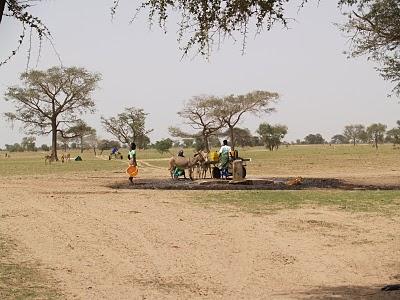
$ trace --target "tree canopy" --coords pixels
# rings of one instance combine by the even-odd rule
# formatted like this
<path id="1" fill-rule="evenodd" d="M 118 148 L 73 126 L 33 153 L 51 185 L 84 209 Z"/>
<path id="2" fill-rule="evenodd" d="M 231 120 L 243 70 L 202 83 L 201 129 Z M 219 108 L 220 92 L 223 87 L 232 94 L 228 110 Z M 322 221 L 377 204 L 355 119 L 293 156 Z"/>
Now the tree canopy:
<path id="1" fill-rule="evenodd" d="M 307 144 L 324 144 L 326 142 L 324 138 L 323 138 L 321 134 L 317 133 L 318 134 L 308 134 L 304 139 L 304 143 Z"/>
<path id="2" fill-rule="evenodd" d="M 286 27 L 290 19 L 286 12 L 289 5 L 302 7 L 312 0 L 207 0 L 203 1 L 193 0 L 146 0 L 140 2 L 133 19 L 141 12 L 146 10 L 150 26 L 157 23 L 166 33 L 168 20 L 171 15 L 178 14 L 178 39 L 184 56 L 192 49 L 207 57 L 211 52 L 215 44 L 219 44 L 224 38 L 231 38 L 236 39 L 236 33 L 241 37 L 244 52 L 248 35 L 253 31 L 257 34 L 264 30 L 269 30 L 276 24 L 280 24 Z M 365 55 L 379 64 L 377 68 L 384 79 L 390 81 L 394 84 L 393 92 L 400 96 L 400 2 L 396 0 L 337 0 L 339 6 L 348 17 L 347 22 L 340 27 L 350 35 L 352 40 L 350 52 L 352 56 Z M 18 21 L 22 26 L 22 32 L 18 39 L 17 47 L 11 53 L 0 65 L 8 61 L 19 49 L 24 39 L 27 28 L 36 33 L 40 40 L 44 38 L 51 40 L 51 35 L 49 30 L 41 20 L 30 12 L 31 6 L 42 0 L 0 0 L 0 23 L 3 16 L 10 17 Z M 115 15 L 118 7 L 129 0 L 113 0 L 110 14 Z"/>
<path id="3" fill-rule="evenodd" d="M 173 145 L 173 141 L 171 139 L 167 138 L 168 139 L 163 139 L 159 141 L 158 141 L 154 144 L 154 148 L 159 152 L 162 154 L 165 153 L 167 153 L 169 150 Z"/>
<path id="4" fill-rule="evenodd" d="M 235 142 L 234 129 L 243 119 L 246 114 L 260 115 L 264 113 L 268 113 L 275 110 L 270 106 L 279 99 L 279 94 L 277 93 L 265 91 L 255 91 L 242 95 L 230 95 L 219 99 L 218 105 L 216 105 L 213 113 L 215 117 L 219 119 L 224 126 L 228 127 L 232 150 L 235 146 Z"/>
<path id="5" fill-rule="evenodd" d="M 79 142 L 81 153 L 83 153 L 84 145 L 84 138 L 96 134 L 96 130 L 81 120 L 78 120 L 75 125 L 69 128 L 66 132 L 66 134 L 71 135 L 71 138 L 76 139 L 79 141 Z"/>
<path id="6" fill-rule="evenodd" d="M 201 95 L 192 97 L 188 102 L 186 102 L 182 110 L 177 113 L 184 121 L 188 125 L 198 132 L 197 134 L 190 134 L 184 132 L 178 128 L 172 127 L 169 130 L 172 136 L 186 138 L 194 138 L 200 134 L 203 140 L 204 146 L 206 151 L 209 152 L 210 149 L 209 144 L 209 137 L 217 132 L 224 124 L 217 118 L 215 118 L 214 113 L 216 107 L 219 103 L 219 101 L 216 97 L 212 96 Z"/>
<path id="7" fill-rule="evenodd" d="M 281 144 L 284 137 L 287 134 L 288 130 L 287 126 L 283 125 L 271 125 L 267 123 L 261 123 L 258 128 L 257 131 L 261 138 L 261 140 L 267 149 L 268 148 L 271 152 L 275 149 L 277 150 Z"/>
<path id="8" fill-rule="evenodd" d="M 139 148 L 145 148 L 150 141 L 147 135 L 154 130 L 152 129 L 146 129 L 146 118 L 148 114 L 142 109 L 133 107 L 129 107 L 115 117 L 106 118 L 101 116 L 101 121 L 105 130 L 111 134 L 116 138 L 123 144 L 130 144 L 131 142 L 135 142 Z"/>
<path id="9" fill-rule="evenodd" d="M 383 78 L 394 83 L 393 93 L 400 95 L 400 2 L 397 0 L 341 0 L 340 4 L 348 6 L 351 10 L 348 14 L 348 22 L 341 28 L 345 31 L 351 34 L 351 55 L 356 56 L 365 55 L 379 64 L 378 69 Z"/>
<path id="10" fill-rule="evenodd" d="M 25 131 L 29 134 L 38 134 L 43 135 L 52 134 L 52 157 L 57 160 L 57 133 L 63 136 L 67 129 L 75 124 L 79 120 L 79 116 L 87 112 L 94 112 L 95 103 L 92 97 L 92 93 L 96 88 L 101 76 L 99 73 L 92 73 L 83 68 L 72 67 L 68 68 L 53 67 L 45 71 L 34 70 L 22 73 L 20 77 L 21 82 L 21 86 L 13 86 L 9 87 L 5 94 L 6 100 L 12 102 L 15 107 L 15 111 L 6 113 L 5 116 L 11 121 L 19 121 L 23 123 Z"/>
<path id="11" fill-rule="evenodd" d="M 368 135 L 369 141 L 373 144 L 376 149 L 378 149 L 378 144 L 384 142 L 384 139 L 387 126 L 385 124 L 379 123 L 374 123 L 367 127 L 366 131 Z"/>
<path id="12" fill-rule="evenodd" d="M 363 140 L 363 136 L 365 136 L 365 126 L 360 124 L 353 124 L 345 126 L 343 133 L 343 136 L 347 138 L 350 142 L 351 140 L 353 144 L 355 147 L 356 143 L 364 141 Z"/>

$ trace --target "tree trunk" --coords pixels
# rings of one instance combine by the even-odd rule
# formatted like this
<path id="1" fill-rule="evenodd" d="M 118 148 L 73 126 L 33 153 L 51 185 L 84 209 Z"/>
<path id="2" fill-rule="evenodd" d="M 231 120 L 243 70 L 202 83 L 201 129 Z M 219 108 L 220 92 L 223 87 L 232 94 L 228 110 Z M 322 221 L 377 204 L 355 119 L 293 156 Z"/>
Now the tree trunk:
<path id="1" fill-rule="evenodd" d="M 5 3 L 6 5 L 6 0 L 0 0 L 0 22 L 1 24 L 3 13 L 4 13 Z"/>
<path id="2" fill-rule="evenodd" d="M 375 141 L 375 148 L 378 149 L 378 138 L 376 135 L 374 139 Z"/>
<path id="3" fill-rule="evenodd" d="M 229 126 L 230 136 L 231 150 L 234 151 L 235 149 L 234 131 L 234 127 L 233 126 Z"/>
<path id="4" fill-rule="evenodd" d="M 210 151 L 209 146 L 208 135 L 204 134 L 203 133 L 203 137 L 205 148 L 205 150 L 208 154 Z"/>
<path id="5" fill-rule="evenodd" d="M 354 136 L 353 141 L 353 146 L 357 145 L 356 144 L 356 138 Z"/>
<path id="6" fill-rule="evenodd" d="M 53 160 L 58 161 L 57 152 L 57 130 L 56 119 L 52 120 L 52 151 L 51 155 Z"/>
<path id="7" fill-rule="evenodd" d="M 96 146 L 93 146 L 94 156 L 97 156 L 96 150 Z"/>
<path id="8" fill-rule="evenodd" d="M 83 153 L 83 136 L 80 136 L 80 152 Z"/>

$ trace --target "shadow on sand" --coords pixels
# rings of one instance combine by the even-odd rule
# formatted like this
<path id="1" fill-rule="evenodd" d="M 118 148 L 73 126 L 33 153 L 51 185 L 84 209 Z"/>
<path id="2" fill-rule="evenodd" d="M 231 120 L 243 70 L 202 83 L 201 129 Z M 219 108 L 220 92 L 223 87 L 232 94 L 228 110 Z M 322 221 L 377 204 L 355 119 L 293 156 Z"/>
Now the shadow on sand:
<path id="1" fill-rule="evenodd" d="M 281 293 L 274 294 L 277 296 L 286 297 L 291 299 L 328 300 L 346 299 L 357 300 L 396 300 L 400 299 L 400 291 L 383 291 L 380 289 L 386 285 L 381 286 L 347 286 L 325 287 L 319 287 L 313 288 L 305 292 Z"/>

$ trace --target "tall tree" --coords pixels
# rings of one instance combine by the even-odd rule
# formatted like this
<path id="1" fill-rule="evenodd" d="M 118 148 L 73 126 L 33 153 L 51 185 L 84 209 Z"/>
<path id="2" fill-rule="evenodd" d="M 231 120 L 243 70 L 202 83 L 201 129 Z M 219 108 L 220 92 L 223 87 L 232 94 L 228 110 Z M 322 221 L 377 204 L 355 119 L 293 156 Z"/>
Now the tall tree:
<path id="1" fill-rule="evenodd" d="M 393 146 L 400 145 L 400 120 L 397 120 L 396 125 L 397 123 L 397 127 L 392 128 L 392 129 L 387 131 L 386 133 L 385 142 L 389 142 L 393 143 Z"/>
<path id="2" fill-rule="evenodd" d="M 251 133 L 249 129 L 247 128 L 243 128 L 235 127 L 233 131 L 234 136 L 235 144 L 242 147 L 251 146 L 253 146 L 254 141 Z M 219 135 L 225 137 L 230 136 L 230 131 L 228 128 L 228 130 Z"/>
<path id="3" fill-rule="evenodd" d="M 88 124 L 81 120 L 80 120 L 76 122 L 76 124 L 69 128 L 66 132 L 67 135 L 71 136 L 71 138 L 78 139 L 81 153 L 83 153 L 84 147 L 84 138 L 87 136 L 92 135 L 96 133 L 96 130 L 88 125 Z"/>
<path id="4" fill-rule="evenodd" d="M 378 149 L 378 143 L 383 143 L 387 126 L 383 124 L 379 123 L 374 123 L 367 127 L 366 131 L 370 140 L 373 144 L 376 149 Z"/>
<path id="5" fill-rule="evenodd" d="M 159 141 L 156 141 L 155 145 L 154 143 L 154 148 L 159 152 L 162 154 L 165 153 L 167 153 L 169 150 L 173 145 L 173 141 L 171 139 L 167 138 L 168 139 L 163 139 Z"/>
<path id="6" fill-rule="evenodd" d="M 260 115 L 264 113 L 269 113 L 275 110 L 270 106 L 279 99 L 278 93 L 263 91 L 254 91 L 246 94 L 237 96 L 231 95 L 219 99 L 218 105 L 215 106 L 214 113 L 215 117 L 219 119 L 223 125 L 228 127 L 231 145 L 233 151 L 235 147 L 234 129 L 243 119 L 248 114 Z"/>
<path id="7" fill-rule="evenodd" d="M 189 148 L 193 147 L 194 142 L 194 138 L 184 138 L 182 139 L 183 145 L 185 148 Z"/>
<path id="8" fill-rule="evenodd" d="M 36 137 L 32 136 L 28 137 L 25 137 L 22 139 L 21 146 L 23 149 L 23 151 L 35 151 L 36 149 L 35 143 L 36 141 Z"/>
<path id="9" fill-rule="evenodd" d="M 400 128 L 392 128 L 386 132 L 385 142 L 393 143 L 393 146 L 400 145 Z"/>
<path id="10" fill-rule="evenodd" d="M 22 73 L 20 77 L 21 82 L 21 86 L 15 86 L 9 87 L 5 95 L 7 101 L 13 102 L 15 106 L 15 112 L 9 112 L 4 115 L 11 121 L 19 121 L 23 123 L 25 131 L 29 134 L 33 134 L 46 135 L 51 133 L 52 137 L 52 158 L 58 160 L 57 153 L 57 133 L 63 134 L 68 126 L 75 123 L 80 115 L 87 112 L 94 112 L 95 104 L 91 96 L 102 76 L 97 73 L 92 73 L 83 68 L 72 67 L 66 68 L 54 67 L 44 71 L 34 70 Z"/>
<path id="11" fill-rule="evenodd" d="M 203 95 L 192 97 L 184 106 L 182 110 L 177 113 L 184 121 L 187 124 L 197 131 L 199 131 L 203 139 L 205 149 L 208 153 L 210 150 L 209 141 L 209 137 L 214 134 L 215 134 L 221 129 L 222 125 L 221 121 L 217 118 L 215 118 L 215 110 L 220 102 L 217 98 L 213 96 L 208 96 Z M 189 134 L 184 132 L 178 128 L 171 127 L 169 130 L 171 135 L 176 137 L 187 138 L 195 138 L 198 134 Z"/>
<path id="12" fill-rule="evenodd" d="M 352 141 L 353 145 L 355 146 L 358 141 L 359 143 L 362 139 L 362 136 L 365 130 L 365 128 L 363 125 L 359 124 L 351 124 L 353 125 L 349 125 L 345 126 L 343 133 L 343 134 L 348 140 Z"/>
<path id="13" fill-rule="evenodd" d="M 330 143 L 335 144 L 348 144 L 349 142 L 349 138 L 341 134 L 337 134 L 335 135 L 334 135 L 331 139 Z"/>
<path id="14" fill-rule="evenodd" d="M 153 129 L 146 129 L 146 119 L 148 115 L 142 108 L 129 107 L 115 117 L 106 118 L 101 116 L 101 121 L 105 130 L 111 134 L 116 138 L 123 144 L 129 144 L 134 141 L 138 148 L 145 148 L 149 141 L 149 139 L 147 135 L 153 131 Z"/>
<path id="15" fill-rule="evenodd" d="M 326 142 L 324 138 L 323 138 L 321 134 L 317 133 L 318 134 L 311 134 L 307 135 L 304 139 L 304 143 L 307 144 L 324 144 Z"/>
<path id="16" fill-rule="evenodd" d="M 283 125 L 271 125 L 267 123 L 261 123 L 257 131 L 257 134 L 259 134 L 264 145 L 271 151 L 275 149 L 277 150 L 281 144 L 284 137 L 286 135 L 288 130 L 287 126 Z"/>
<path id="17" fill-rule="evenodd" d="M 93 149 L 94 156 L 98 155 L 97 154 L 96 150 L 98 146 L 99 141 L 96 134 L 96 133 L 95 129 L 93 132 L 87 135 L 85 135 L 84 145 L 89 149 Z"/>

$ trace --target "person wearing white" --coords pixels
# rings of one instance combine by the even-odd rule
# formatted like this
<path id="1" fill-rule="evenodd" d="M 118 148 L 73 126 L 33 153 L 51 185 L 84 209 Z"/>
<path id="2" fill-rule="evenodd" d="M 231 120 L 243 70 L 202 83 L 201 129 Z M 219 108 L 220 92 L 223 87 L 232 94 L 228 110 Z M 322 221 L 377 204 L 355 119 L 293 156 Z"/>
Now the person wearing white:
<path id="1" fill-rule="evenodd" d="M 231 148 L 228 144 L 227 140 L 225 140 L 224 139 L 223 144 L 219 151 L 219 165 L 220 169 L 227 169 L 228 167 L 229 160 Z"/>
<path id="2" fill-rule="evenodd" d="M 219 152 L 219 154 L 226 153 L 226 152 L 230 153 L 231 149 L 231 147 L 227 145 L 228 143 L 226 139 L 225 141 L 224 139 L 223 144 L 220 149 Z"/>

